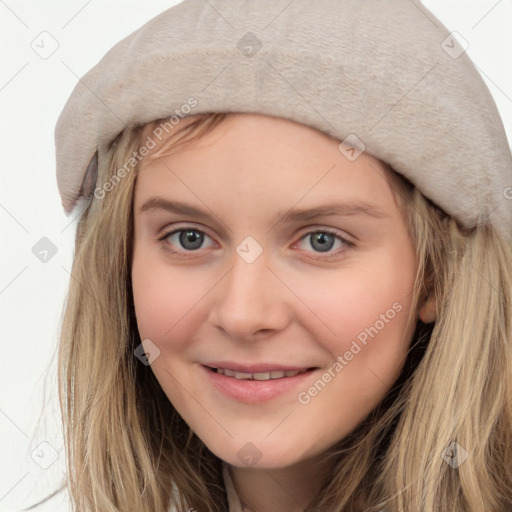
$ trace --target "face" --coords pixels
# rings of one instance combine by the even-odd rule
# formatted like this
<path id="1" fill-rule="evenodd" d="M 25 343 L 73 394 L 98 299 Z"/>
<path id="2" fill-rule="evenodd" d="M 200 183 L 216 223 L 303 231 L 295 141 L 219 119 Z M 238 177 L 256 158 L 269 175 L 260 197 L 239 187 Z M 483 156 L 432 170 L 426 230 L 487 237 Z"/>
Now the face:
<path id="1" fill-rule="evenodd" d="M 237 114 L 229 117 L 203 139 L 170 155 L 142 161 L 134 195 L 134 247 L 132 278 L 135 309 L 140 335 L 148 352 L 156 357 L 150 367 L 174 407 L 210 450 L 229 464 L 240 467 L 257 462 L 263 468 L 287 467 L 319 455 L 354 430 L 382 399 L 400 373 L 415 326 L 406 331 L 406 324 L 413 300 L 412 292 L 417 264 L 414 248 L 381 162 L 364 153 L 352 162 L 338 149 L 338 142 L 311 128 L 286 120 L 251 114 Z"/>

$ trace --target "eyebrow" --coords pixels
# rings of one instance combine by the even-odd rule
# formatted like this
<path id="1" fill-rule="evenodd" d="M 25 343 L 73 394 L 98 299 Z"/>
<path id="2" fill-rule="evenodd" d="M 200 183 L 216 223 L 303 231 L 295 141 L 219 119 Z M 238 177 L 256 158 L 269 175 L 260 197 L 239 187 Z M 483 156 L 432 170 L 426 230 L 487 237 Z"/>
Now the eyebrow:
<path id="1" fill-rule="evenodd" d="M 282 210 L 275 215 L 272 221 L 272 225 L 282 222 L 289 222 L 308 221 L 318 217 L 335 216 L 351 216 L 364 215 L 379 219 L 389 218 L 390 214 L 385 212 L 374 205 L 364 201 L 353 201 L 342 203 L 334 203 L 311 208 Z M 211 217 L 207 212 L 192 206 L 176 201 L 172 201 L 161 197 L 155 196 L 144 202 L 140 209 L 140 213 L 152 210 L 163 210 L 173 213 L 192 216 L 203 219 L 208 219 Z"/>

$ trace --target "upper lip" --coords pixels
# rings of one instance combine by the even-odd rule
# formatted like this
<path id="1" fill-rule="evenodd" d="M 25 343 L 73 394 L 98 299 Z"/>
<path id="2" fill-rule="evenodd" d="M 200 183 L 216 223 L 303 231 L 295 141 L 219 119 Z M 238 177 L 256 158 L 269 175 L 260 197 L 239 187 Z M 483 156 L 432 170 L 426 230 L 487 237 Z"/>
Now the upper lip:
<path id="1" fill-rule="evenodd" d="M 264 373 L 272 371 L 303 371 L 313 368 L 310 366 L 294 366 L 284 365 L 280 363 L 268 363 L 246 364 L 228 361 L 224 362 L 213 362 L 203 363 L 203 365 L 212 368 L 217 368 L 228 369 L 236 372 L 251 373 L 251 374 L 258 373 Z"/>

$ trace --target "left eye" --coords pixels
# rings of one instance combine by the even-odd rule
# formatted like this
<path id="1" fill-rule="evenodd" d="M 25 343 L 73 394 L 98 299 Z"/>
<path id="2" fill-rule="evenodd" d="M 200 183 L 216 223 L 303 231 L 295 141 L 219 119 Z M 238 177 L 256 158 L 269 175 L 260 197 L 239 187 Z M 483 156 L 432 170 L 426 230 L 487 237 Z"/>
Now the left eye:
<path id="1" fill-rule="evenodd" d="M 348 247 L 352 245 L 350 242 L 331 232 L 327 231 L 314 231 L 316 232 L 309 233 L 302 238 L 300 242 L 302 244 L 307 243 L 312 247 L 315 252 L 327 252 L 333 249 L 338 249 L 344 246 Z"/>

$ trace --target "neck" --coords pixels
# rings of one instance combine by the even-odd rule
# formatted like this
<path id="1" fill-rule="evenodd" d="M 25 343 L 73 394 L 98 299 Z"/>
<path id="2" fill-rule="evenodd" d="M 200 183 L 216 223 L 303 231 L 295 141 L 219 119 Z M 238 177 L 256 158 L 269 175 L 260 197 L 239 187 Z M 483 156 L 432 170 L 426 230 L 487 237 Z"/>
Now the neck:
<path id="1" fill-rule="evenodd" d="M 325 461 L 321 462 L 317 459 L 309 459 L 284 468 L 270 469 L 229 467 L 234 486 L 241 502 L 246 512 L 281 512 L 285 510 L 291 512 L 303 512 L 311 502 L 325 481 L 330 467 L 329 463 Z"/>

